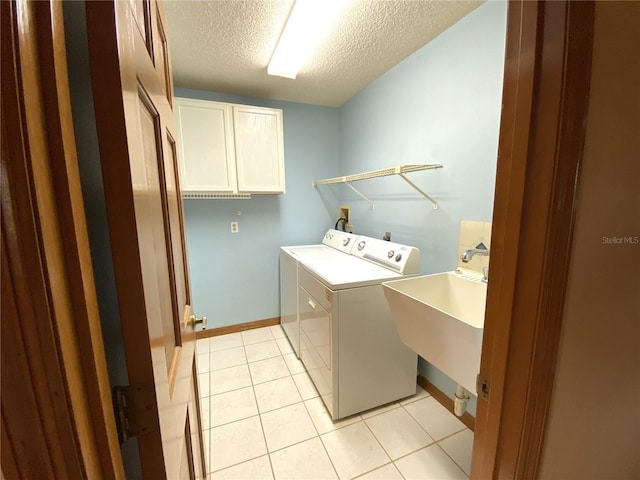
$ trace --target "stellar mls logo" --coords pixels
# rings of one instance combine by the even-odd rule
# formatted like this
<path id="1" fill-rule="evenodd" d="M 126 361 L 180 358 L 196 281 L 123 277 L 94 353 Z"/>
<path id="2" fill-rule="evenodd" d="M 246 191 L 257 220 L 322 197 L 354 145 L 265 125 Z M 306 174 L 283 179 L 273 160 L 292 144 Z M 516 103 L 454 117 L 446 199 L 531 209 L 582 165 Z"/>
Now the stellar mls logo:
<path id="1" fill-rule="evenodd" d="M 602 239 L 602 244 L 609 245 L 636 245 L 640 244 L 640 237 L 636 236 L 626 236 L 622 237 L 616 236 L 611 237 L 603 236 Z"/>

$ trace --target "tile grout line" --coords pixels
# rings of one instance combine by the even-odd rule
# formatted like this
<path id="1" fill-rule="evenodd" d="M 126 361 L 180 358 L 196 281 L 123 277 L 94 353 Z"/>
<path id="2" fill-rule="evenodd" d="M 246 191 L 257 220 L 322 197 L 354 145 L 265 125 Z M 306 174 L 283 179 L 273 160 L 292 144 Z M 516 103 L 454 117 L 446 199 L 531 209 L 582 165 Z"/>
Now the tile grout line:
<path id="1" fill-rule="evenodd" d="M 415 453 L 419 451 L 430 447 L 436 444 L 445 454 L 464 474 L 468 479 L 468 476 L 464 470 L 448 453 L 439 443 L 440 442 L 464 431 L 467 427 L 455 432 L 448 435 L 438 440 L 433 437 L 432 434 L 427 431 L 409 411 L 405 409 L 405 410 L 409 415 L 423 431 L 425 431 L 429 437 L 433 440 L 433 442 L 425 446 L 401 456 L 396 459 L 391 459 L 395 466 L 396 461 L 406 457 Z M 399 405 L 403 408 L 406 407 L 403 405 Z"/>
<path id="2" fill-rule="evenodd" d="M 405 411 L 409 416 L 427 435 L 433 442 L 411 451 L 395 459 L 391 457 L 391 455 L 386 449 L 366 420 L 372 419 L 389 412 L 395 410 L 400 407 L 405 408 L 399 401 L 395 401 L 396 407 L 387 409 L 369 417 L 362 419 L 365 424 L 383 450 L 387 455 L 390 460 L 390 462 L 363 473 L 356 478 L 363 476 L 385 466 L 386 465 L 393 464 L 403 478 L 404 477 L 395 463 L 396 461 L 409 456 L 419 451 L 437 444 L 444 452 L 444 450 L 427 430 L 405 409 Z M 460 431 L 447 436 L 442 439 L 443 440 L 463 431 L 462 429 Z M 447 454 L 458 468 L 463 469 Z M 408 402 L 407 405 L 408 405 L 415 402 Z M 419 399 L 426 398 L 428 397 L 422 397 Z M 386 406 L 392 405 L 391 403 Z"/>
<path id="3" fill-rule="evenodd" d="M 372 413 L 366 418 L 362 416 L 363 411 L 360 414 L 363 420 L 366 420 L 377 417 L 381 415 L 396 409 L 402 405 L 397 401 L 393 401 L 378 407 L 374 407 L 369 410 L 364 412 L 365 413 L 369 411 Z M 382 410 L 378 412 L 374 411 L 378 409 Z"/>
<path id="4" fill-rule="evenodd" d="M 427 434 L 428 436 L 432 438 L 433 442 L 437 444 L 439 440 L 436 440 L 434 435 L 431 434 L 418 420 L 415 416 L 411 414 L 411 412 L 406 409 L 405 406 L 401 405 L 401 407 L 405 409 L 405 411 Z"/>
<path id="5" fill-rule="evenodd" d="M 453 461 L 456 466 L 462 470 L 464 474 L 468 476 L 467 474 L 462 467 L 447 451 L 444 447 L 440 445 L 440 442 L 450 438 L 463 432 L 466 430 L 470 430 L 465 425 L 465 428 L 444 437 L 440 439 L 435 442 L 446 455 Z"/>
<path id="6" fill-rule="evenodd" d="M 462 467 L 454 460 L 442 446 L 441 447 L 437 441 L 436 444 L 445 455 L 452 461 L 454 465 L 460 469 L 467 478 L 469 478 L 469 477 Z"/>
<path id="7" fill-rule="evenodd" d="M 208 473 L 214 473 L 246 463 L 266 455 L 269 459 L 272 472 L 276 480 L 275 472 L 273 470 L 273 466 L 271 462 L 271 454 L 274 453 L 279 452 L 286 449 L 306 442 L 317 438 L 320 440 L 324 450 L 337 476 L 337 471 L 329 453 L 326 449 L 326 446 L 322 440 L 322 437 L 329 434 L 341 429 L 351 426 L 355 425 L 359 422 L 356 422 L 351 424 L 340 427 L 330 431 L 323 434 L 319 434 L 317 429 L 314 423 L 314 428 L 316 431 L 317 435 L 313 437 L 298 441 L 286 446 L 269 451 L 267 445 L 267 453 L 250 459 L 235 463 L 220 469 L 213 471 Z M 389 462 L 383 464 L 370 470 L 364 472 L 353 478 L 354 480 L 383 467 L 387 465 L 394 465 L 394 466 L 402 476 L 402 474 L 396 465 L 397 461 L 412 455 L 420 451 L 436 445 L 447 455 L 460 470 L 468 477 L 462 468 L 436 441 L 402 455 L 395 459 L 392 459 L 388 452 L 384 448 L 380 443 L 377 437 L 375 437 L 375 433 L 371 432 L 374 436 L 376 440 L 380 445 L 389 458 Z M 261 418 L 262 414 L 259 414 L 255 416 L 260 417 L 261 425 L 265 439 L 265 446 L 266 444 L 266 436 L 264 433 L 264 429 Z M 264 413 L 269 413 L 278 410 L 282 408 L 286 408 L 288 406 L 285 406 Z M 364 419 L 358 420 L 367 423 Z M 213 427 L 208 430 L 211 430 L 215 427 Z M 253 418 L 253 416 L 246 418 Z"/>
<path id="8" fill-rule="evenodd" d="M 321 439 L 317 428 L 314 422 L 308 409 L 302 394 L 297 384 L 293 378 L 293 373 L 289 365 L 284 358 L 285 353 L 282 350 L 276 339 L 276 344 L 280 352 L 290 377 L 293 382 L 297 392 L 300 397 L 300 402 L 296 403 L 301 403 L 308 415 L 315 432 L 316 432 L 316 436 L 297 442 L 275 450 L 272 453 L 267 446 L 268 454 L 272 471 L 273 478 L 277 480 L 271 459 L 271 454 L 311 440 L 314 438 L 318 438 L 323 446 L 323 448 L 331 464 L 335 474 L 338 476 L 330 456 L 328 454 Z M 286 405 L 270 411 L 274 411 L 291 406 L 292 405 Z M 295 355 L 295 350 L 294 352 L 292 348 L 291 354 Z M 302 361 L 296 357 L 295 360 Z M 265 444 L 266 442 L 266 434 L 265 436 Z M 259 415 L 262 416 L 262 413 Z M 264 436 L 264 429 L 263 434 Z"/>
<path id="9" fill-rule="evenodd" d="M 253 393 L 254 399 L 256 403 L 256 408 L 258 412 L 258 417 L 259 419 L 265 447 L 267 459 L 268 459 L 272 477 L 275 480 L 276 477 L 268 445 L 262 419 L 262 412 L 261 414 L 257 398 L 257 395 L 255 391 L 255 385 L 247 357 L 247 365 L 251 382 L 251 386 Z M 244 338 L 242 338 L 243 342 L 243 347 L 247 347 L 244 344 Z M 246 348 L 245 350 L 245 358 L 246 356 Z M 279 348 L 276 342 L 276 346 Z"/>
<path id="10" fill-rule="evenodd" d="M 249 375 L 251 382 L 250 386 L 252 390 L 254 399 L 256 403 L 257 414 L 247 417 L 243 419 L 237 419 L 231 422 L 226 423 L 218 426 L 229 425 L 238 421 L 245 420 L 257 416 L 260 422 L 262 434 L 266 450 L 265 456 L 266 454 L 268 456 L 271 470 L 274 477 L 273 467 L 269 453 L 265 434 L 260 411 L 258 405 L 257 398 L 254 387 L 253 380 L 253 376 L 251 375 L 251 371 L 248 367 L 249 363 L 247 358 L 244 340 L 241 335 L 242 342 L 242 346 L 245 356 L 246 364 L 249 371 Z M 264 455 L 259 455 L 258 457 L 254 457 L 225 467 L 214 471 L 207 472 L 207 475 L 211 475 L 216 472 L 237 466 L 260 457 Z M 230 390 L 235 391 L 240 389 Z M 231 347 L 234 348 L 240 348 L 238 347 Z M 248 387 L 241 387 L 244 388 L 250 388 Z M 232 366 L 227 368 L 233 368 Z M 209 452 L 209 453 L 211 457 L 211 452 Z M 211 438 L 210 441 L 211 444 Z"/>
<path id="11" fill-rule="evenodd" d="M 316 432 L 318 433 L 318 438 L 326 455 L 329 460 L 330 463 L 337 478 L 338 479 L 340 480 L 340 476 L 337 471 L 337 469 L 332 458 L 328 451 L 324 442 L 321 435 L 315 425 L 312 418 L 312 423 L 314 424 L 314 428 L 316 428 Z M 311 413 L 309 412 L 306 404 L 304 404 L 304 405 L 307 410 L 310 417 L 311 417 Z M 317 397 L 320 398 L 322 397 Z M 330 432 L 325 432 L 328 433 Z"/>
<path id="12" fill-rule="evenodd" d="M 302 442 L 311 440 L 314 438 L 318 438 L 327 457 L 335 474 L 338 479 L 340 478 L 337 471 L 333 461 L 330 456 L 323 441 L 322 442 L 322 437 L 314 421 L 310 411 L 306 402 L 302 397 L 300 390 L 297 384 L 293 378 L 293 374 L 291 374 L 292 379 L 297 390 L 301 398 L 301 403 L 308 415 L 311 420 L 311 423 L 316 433 L 316 437 L 302 441 L 284 448 L 288 448 L 291 446 L 302 443 Z M 296 356 L 294 350 L 293 354 L 298 361 L 302 362 L 303 361 Z M 321 397 L 318 393 L 318 396 L 313 398 L 319 398 L 322 403 Z M 288 363 L 286 368 L 289 368 Z M 305 367 L 305 373 L 307 373 Z M 290 373 L 292 371 L 289 369 Z"/>
<path id="13" fill-rule="evenodd" d="M 323 449 L 332 466 L 334 472 L 338 477 L 336 468 L 330 455 L 322 438 L 325 435 L 356 424 L 360 421 L 364 422 L 366 427 L 376 440 L 376 442 L 380 445 L 390 461 L 366 472 L 361 473 L 355 478 L 359 478 L 385 466 L 392 465 L 400 474 L 404 478 L 397 466 L 395 462 L 423 450 L 429 448 L 435 444 L 456 466 L 468 478 L 466 472 L 440 444 L 440 442 L 448 439 L 465 431 L 467 428 L 465 427 L 436 441 L 427 430 L 405 407 L 423 399 L 430 397 L 428 393 L 416 399 L 399 400 L 392 403 L 393 407 L 384 411 L 377 413 L 366 418 L 361 417 L 356 422 L 347 425 L 336 427 L 329 431 L 321 434 L 313 419 L 307 402 L 316 399 L 322 402 L 321 396 L 313 397 L 309 399 L 304 399 L 300 388 L 293 378 L 294 374 L 291 370 L 291 368 L 284 358 L 284 353 L 276 337 L 271 329 L 270 333 L 273 338 L 249 344 L 254 345 L 271 341 L 275 341 L 280 354 L 275 356 L 250 362 L 248 360 L 244 338 L 241 336 L 244 355 L 247 368 L 249 372 L 249 377 L 251 382 L 251 386 L 258 413 L 257 412 L 261 426 L 262 433 L 270 466 L 273 478 L 277 480 L 275 474 L 274 468 L 271 459 L 271 454 L 303 443 L 314 439 L 319 438 L 323 447 Z M 262 419 L 263 414 L 275 411 L 292 406 L 300 402 L 295 402 L 294 404 L 286 405 L 273 409 L 268 412 L 260 412 L 258 405 L 257 396 L 255 389 L 254 376 L 251 371 L 250 364 L 280 357 L 282 358 L 289 374 L 284 376 L 265 381 L 258 384 L 259 385 L 272 381 L 284 379 L 290 377 L 300 397 L 300 401 L 303 405 L 307 414 L 312 421 L 312 425 L 317 435 L 291 444 L 277 449 L 272 452 L 269 451 Z M 366 421 L 371 418 L 371 419 L 388 412 L 394 410 L 399 407 L 402 407 L 423 431 L 433 440 L 432 443 L 407 453 L 395 459 L 392 458 Z M 200 399 L 215 396 L 212 392 L 213 381 L 211 377 L 214 370 L 208 371 L 209 381 L 209 395 Z M 260 454 L 259 456 L 230 465 L 216 471 L 216 472 L 239 465 L 256 459 L 262 457 Z M 232 389 L 222 393 L 238 390 L 245 387 L 241 387 Z M 210 343 L 209 355 L 213 356 L 212 346 Z M 211 471 L 207 473 L 207 478 L 215 472 Z M 221 370 L 230 369 L 238 366 L 231 366 Z M 292 353 L 295 357 L 295 352 L 287 352 L 288 355 Z M 209 433 L 215 427 L 209 427 Z M 211 357 L 208 363 L 211 367 Z M 233 421 L 239 421 L 245 419 L 238 419 Z M 405 401 L 405 405 L 402 404 L 401 401 Z M 234 423 L 229 422 L 223 425 Z M 228 350 L 223 348 L 221 351 Z M 229 347 L 233 349 L 238 347 Z M 303 372 L 298 372 L 298 374 Z"/>
<path id="14" fill-rule="evenodd" d="M 353 477 L 349 480 L 356 480 L 361 478 L 377 470 L 387 466 L 389 465 L 393 465 L 400 474 L 403 479 L 405 478 L 399 470 L 395 464 L 393 460 L 391 460 L 391 461 L 373 469 L 358 475 L 355 477 Z"/>
<path id="15" fill-rule="evenodd" d="M 438 443 L 449 438 L 454 436 L 466 430 L 470 430 L 465 426 L 464 428 L 460 430 L 447 435 L 436 441 L 436 443 Z"/>
<path id="16" fill-rule="evenodd" d="M 269 449 L 269 446 L 267 442 L 266 435 L 262 418 L 262 414 L 259 410 L 258 406 L 258 415 L 261 427 L 266 453 L 269 462 L 271 473 L 274 480 L 276 477 L 271 457 L 271 453 Z M 252 387 L 254 393 L 254 397 L 256 401 L 256 405 L 258 405 L 257 398 L 253 384 Z M 260 457 L 255 457 L 258 458 Z"/>
<path id="17" fill-rule="evenodd" d="M 210 343 L 209 350 L 210 354 L 214 353 L 213 340 L 215 338 L 219 338 L 215 336 L 213 337 L 208 337 Z M 218 352 L 228 350 L 234 348 L 238 348 L 237 346 L 233 346 L 231 347 L 225 347 L 217 349 L 216 352 Z M 236 332 L 237 334 L 242 333 L 240 332 Z M 234 335 L 233 332 L 232 334 L 228 334 L 230 335 Z M 241 341 L 242 341 L 242 337 L 240 336 Z"/>
<path id="18" fill-rule="evenodd" d="M 436 440 L 432 443 L 427 445 L 408 453 L 403 455 L 392 461 L 395 467 L 395 463 L 400 460 L 410 456 L 422 450 L 436 446 L 445 453 L 445 454 L 454 464 L 457 467 L 462 471 L 466 478 L 470 478 L 469 477 L 459 464 L 447 453 L 445 449 L 440 446 Z M 397 468 L 399 472 L 400 470 L 396 465 L 396 469 Z"/>
<path id="19" fill-rule="evenodd" d="M 363 422 L 365 426 L 369 431 L 372 435 L 375 440 L 385 453 L 392 464 L 394 460 L 391 456 L 391 454 L 387 451 L 382 443 L 375 434 L 375 433 L 371 428 L 364 417 Z M 373 469 L 368 472 L 364 472 L 363 475 L 371 472 L 387 464 L 383 464 L 382 466 L 379 466 Z M 395 410 L 391 409 L 380 413 L 380 415 L 388 411 Z M 375 415 L 368 418 L 374 418 L 379 415 Z"/>

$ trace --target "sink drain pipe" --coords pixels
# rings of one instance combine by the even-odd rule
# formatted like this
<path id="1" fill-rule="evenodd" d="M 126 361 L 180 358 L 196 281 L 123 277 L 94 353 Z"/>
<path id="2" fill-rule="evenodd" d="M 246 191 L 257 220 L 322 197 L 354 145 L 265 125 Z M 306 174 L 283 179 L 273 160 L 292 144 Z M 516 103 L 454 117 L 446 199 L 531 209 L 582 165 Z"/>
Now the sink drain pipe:
<path id="1" fill-rule="evenodd" d="M 470 399 L 470 395 L 468 391 L 462 386 L 458 384 L 456 388 L 454 403 L 454 412 L 456 416 L 461 417 L 465 413 L 468 403 Z"/>

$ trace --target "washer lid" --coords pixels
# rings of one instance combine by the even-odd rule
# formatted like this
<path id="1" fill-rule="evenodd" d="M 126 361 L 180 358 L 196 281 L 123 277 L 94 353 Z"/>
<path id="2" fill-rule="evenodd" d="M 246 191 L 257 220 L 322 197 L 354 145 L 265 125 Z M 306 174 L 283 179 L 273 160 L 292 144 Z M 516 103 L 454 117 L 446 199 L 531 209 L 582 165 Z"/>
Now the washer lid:
<path id="1" fill-rule="evenodd" d="M 351 233 L 330 229 L 324 236 L 321 244 L 290 246 L 283 246 L 279 248 L 284 251 L 300 262 L 303 258 L 312 258 L 328 256 L 337 254 L 342 255 L 349 255 L 353 247 L 356 243 L 357 236 Z"/>
<path id="2" fill-rule="evenodd" d="M 311 258 L 307 258 L 300 264 L 329 287 L 331 290 L 336 290 L 380 284 L 382 281 L 403 278 L 401 274 L 377 265 L 365 260 L 351 256 L 340 255 L 339 257 Z"/>
<path id="3" fill-rule="evenodd" d="M 338 254 L 344 255 L 329 246 L 317 244 L 319 245 L 283 246 L 281 249 L 299 261 L 304 258 L 315 258 Z"/>

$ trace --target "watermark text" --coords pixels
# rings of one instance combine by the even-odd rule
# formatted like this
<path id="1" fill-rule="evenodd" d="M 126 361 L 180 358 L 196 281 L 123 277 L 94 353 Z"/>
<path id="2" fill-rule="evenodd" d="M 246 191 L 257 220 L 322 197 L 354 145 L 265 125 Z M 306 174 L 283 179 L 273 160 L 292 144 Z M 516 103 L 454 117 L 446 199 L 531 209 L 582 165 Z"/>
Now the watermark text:
<path id="1" fill-rule="evenodd" d="M 602 236 L 601 238 L 602 244 L 607 245 L 640 245 L 640 236 Z"/>

